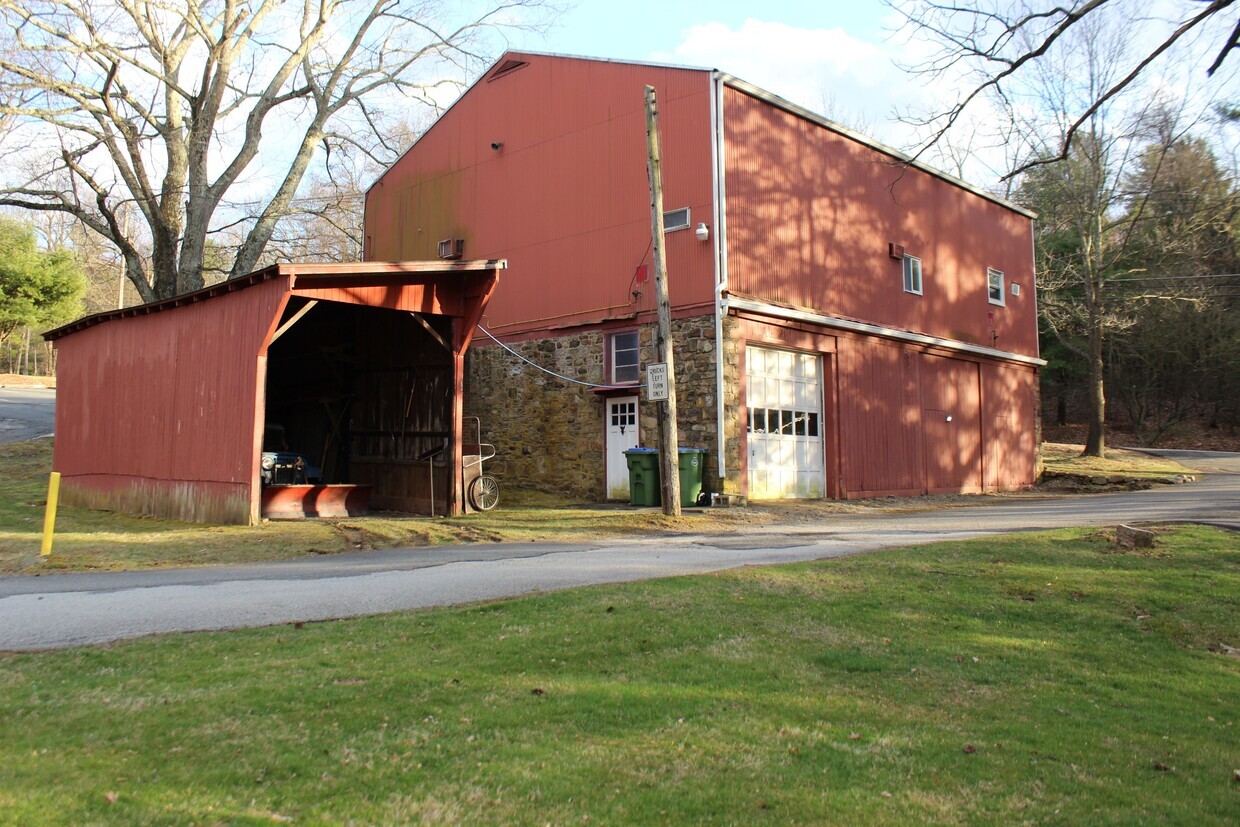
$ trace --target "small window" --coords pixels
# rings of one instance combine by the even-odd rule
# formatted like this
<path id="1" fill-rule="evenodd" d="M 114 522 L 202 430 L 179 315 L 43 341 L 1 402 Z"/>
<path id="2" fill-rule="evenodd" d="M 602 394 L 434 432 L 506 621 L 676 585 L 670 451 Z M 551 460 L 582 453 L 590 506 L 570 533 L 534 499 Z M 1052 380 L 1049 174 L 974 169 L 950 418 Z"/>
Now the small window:
<path id="1" fill-rule="evenodd" d="M 903 259 L 903 288 L 905 292 L 922 295 L 922 264 L 920 259 L 912 256 L 905 255 Z"/>
<path id="2" fill-rule="evenodd" d="M 670 232 L 676 230 L 687 229 L 690 225 L 690 212 L 689 208 L 682 208 L 676 210 L 668 211 L 663 214 L 664 226 L 664 232 Z"/>
<path id="3" fill-rule="evenodd" d="M 637 330 L 623 333 L 613 334 L 611 338 L 611 384 L 636 384 L 639 379 L 639 363 L 640 359 L 639 338 Z"/>
<path id="4" fill-rule="evenodd" d="M 1001 306 L 1005 304 L 1004 289 L 1004 272 L 993 269 L 987 270 L 988 292 L 988 297 L 989 303 Z"/>

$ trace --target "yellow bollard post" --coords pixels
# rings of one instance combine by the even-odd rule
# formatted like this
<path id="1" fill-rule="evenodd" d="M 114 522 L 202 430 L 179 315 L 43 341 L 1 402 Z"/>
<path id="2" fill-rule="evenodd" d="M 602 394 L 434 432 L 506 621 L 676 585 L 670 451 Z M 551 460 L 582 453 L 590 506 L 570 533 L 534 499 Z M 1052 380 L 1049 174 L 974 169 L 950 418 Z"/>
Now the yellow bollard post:
<path id="1" fill-rule="evenodd" d="M 51 555 L 61 473 L 52 471 L 50 475 L 41 551 L 41 556 L 47 558 Z"/>

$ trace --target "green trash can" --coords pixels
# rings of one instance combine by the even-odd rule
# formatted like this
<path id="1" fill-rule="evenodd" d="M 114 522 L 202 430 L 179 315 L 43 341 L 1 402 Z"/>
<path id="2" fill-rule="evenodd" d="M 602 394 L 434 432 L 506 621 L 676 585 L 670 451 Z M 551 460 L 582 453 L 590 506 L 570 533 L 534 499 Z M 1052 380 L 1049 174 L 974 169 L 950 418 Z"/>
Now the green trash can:
<path id="1" fill-rule="evenodd" d="M 660 457 L 658 451 L 652 448 L 633 448 L 625 451 L 630 479 L 630 500 L 632 505 L 657 506 L 662 505 L 661 492 Z M 703 471 L 706 449 L 696 448 L 680 448 L 678 470 L 682 507 L 695 506 L 702 489 Z"/>
<path id="2" fill-rule="evenodd" d="M 695 506 L 702 489 L 706 449 L 681 447 L 679 451 L 680 502 L 682 507 L 688 507 Z"/>
<path id="3" fill-rule="evenodd" d="M 661 504 L 659 461 L 659 454 L 655 448 L 638 448 L 625 450 L 630 480 L 630 505 L 641 506 L 657 506 Z"/>

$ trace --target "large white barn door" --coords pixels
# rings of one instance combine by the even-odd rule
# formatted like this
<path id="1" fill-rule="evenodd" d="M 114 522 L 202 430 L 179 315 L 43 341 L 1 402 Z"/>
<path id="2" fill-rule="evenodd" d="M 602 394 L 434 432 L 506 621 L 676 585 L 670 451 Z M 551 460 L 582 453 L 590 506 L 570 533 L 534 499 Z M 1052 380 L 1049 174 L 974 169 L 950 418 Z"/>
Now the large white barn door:
<path id="1" fill-rule="evenodd" d="M 825 496 L 824 469 L 822 399 L 822 364 L 819 355 L 753 347 L 747 347 L 746 352 L 749 463 L 748 468 L 749 496 L 756 499 L 771 498 L 819 498 Z"/>

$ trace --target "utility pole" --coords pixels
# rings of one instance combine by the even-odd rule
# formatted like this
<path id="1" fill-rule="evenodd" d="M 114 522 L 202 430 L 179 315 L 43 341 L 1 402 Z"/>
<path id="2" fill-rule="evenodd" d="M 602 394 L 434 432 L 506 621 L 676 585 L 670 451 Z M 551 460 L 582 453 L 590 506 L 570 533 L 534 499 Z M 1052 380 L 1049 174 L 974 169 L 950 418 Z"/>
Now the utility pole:
<path id="1" fill-rule="evenodd" d="M 655 339 L 656 358 L 666 366 L 667 400 L 658 403 L 660 467 L 663 514 L 670 516 L 681 516 L 676 386 L 671 333 L 670 304 L 667 281 L 664 235 L 662 178 L 657 126 L 656 90 L 648 84 L 645 88 L 645 106 L 652 219 L 652 239 L 658 312 L 658 320 Z"/>

